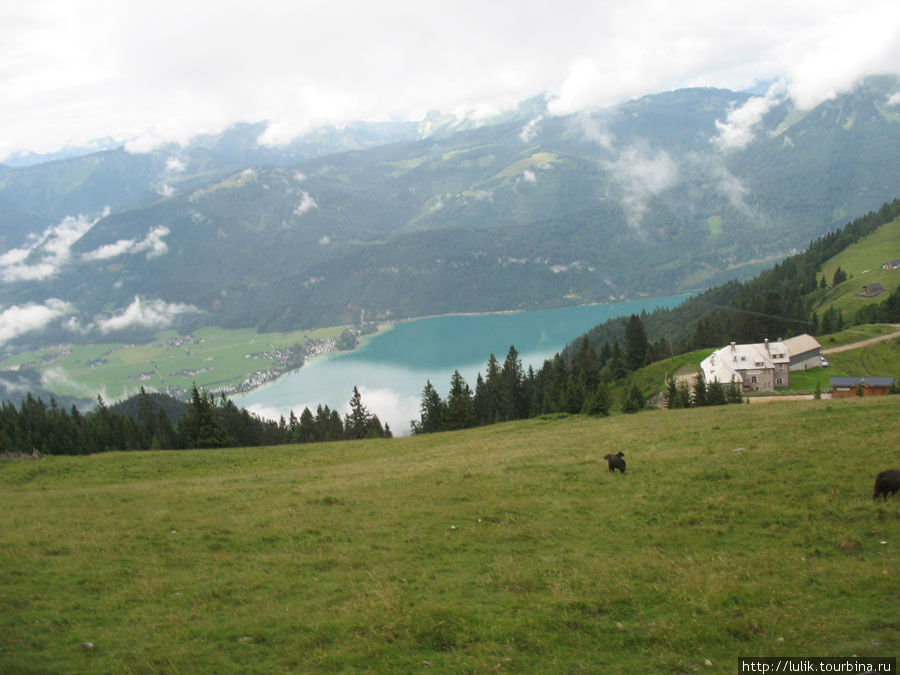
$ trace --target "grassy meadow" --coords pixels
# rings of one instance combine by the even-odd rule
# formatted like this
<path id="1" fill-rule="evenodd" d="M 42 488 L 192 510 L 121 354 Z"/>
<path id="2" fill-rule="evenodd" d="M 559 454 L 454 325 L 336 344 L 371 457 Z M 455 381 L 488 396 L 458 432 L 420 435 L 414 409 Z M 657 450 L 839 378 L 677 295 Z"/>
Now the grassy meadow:
<path id="1" fill-rule="evenodd" d="M 250 672 L 309 671 L 736 672 L 738 656 L 896 656 L 900 648 L 900 497 L 874 502 L 871 489 L 876 472 L 900 465 L 900 397 L 891 397 L 647 412 L 609 418 L 553 417 L 412 438 L 234 450 L 116 453 L 0 462 L 0 485 L 5 511 L 0 531 L 0 672 Z M 609 474 L 603 454 L 623 450 L 628 473 Z"/>
<path id="2" fill-rule="evenodd" d="M 900 258 L 900 218 L 878 228 L 874 233 L 851 245 L 822 266 L 819 277 L 825 277 L 828 288 L 817 292 L 814 298 L 820 310 L 819 314 L 833 305 L 835 309 L 842 313 L 845 321 L 852 321 L 858 309 L 869 304 L 883 302 L 891 291 L 900 286 L 900 270 L 882 270 L 881 265 L 889 260 Z M 881 283 L 886 293 L 872 298 L 866 298 L 859 294 L 864 285 L 874 282 Z M 835 287 L 831 287 L 835 271 L 839 267 L 848 275 L 848 279 Z"/>
<path id="3" fill-rule="evenodd" d="M 188 392 L 194 384 L 207 388 L 237 385 L 254 372 L 272 367 L 275 362 L 272 358 L 244 358 L 247 353 L 261 353 L 286 348 L 312 340 L 336 338 L 346 327 L 337 327 L 277 333 L 259 333 L 254 329 L 224 329 L 217 327 L 206 327 L 192 332 L 189 341 L 172 342 L 179 336 L 173 331 L 160 332 L 152 344 L 105 343 L 101 344 L 69 345 L 19 354 L 0 361 L 0 370 L 15 367 L 30 367 L 42 373 L 45 386 L 60 395 L 94 398 L 99 391 L 107 400 L 118 400 L 137 393 L 142 385 L 150 390 L 161 391 L 173 386 Z"/>

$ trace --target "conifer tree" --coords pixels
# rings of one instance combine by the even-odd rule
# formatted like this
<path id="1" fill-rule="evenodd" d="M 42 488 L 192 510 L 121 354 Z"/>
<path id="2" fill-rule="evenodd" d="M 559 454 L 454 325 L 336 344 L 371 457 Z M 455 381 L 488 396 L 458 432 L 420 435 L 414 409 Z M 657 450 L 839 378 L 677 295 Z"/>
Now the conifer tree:
<path id="1" fill-rule="evenodd" d="M 677 403 L 676 407 L 681 408 L 690 408 L 692 404 L 691 392 L 686 380 L 682 380 L 677 387 Z"/>
<path id="2" fill-rule="evenodd" d="M 179 422 L 179 432 L 184 435 L 189 447 L 196 448 L 209 448 L 224 447 L 229 444 L 228 439 L 223 429 L 214 403 L 205 392 L 201 393 L 195 384 L 192 389 L 192 396 L 190 404 Z"/>
<path id="3" fill-rule="evenodd" d="M 724 405 L 727 403 L 726 396 L 726 392 L 725 387 L 717 380 L 715 380 L 707 385 L 707 405 Z"/>
<path id="4" fill-rule="evenodd" d="M 344 427 L 344 434 L 346 438 L 357 439 L 365 438 L 369 436 L 369 425 L 371 416 L 366 408 L 361 401 L 361 396 L 357 386 L 354 386 L 350 401 L 350 411 L 346 417 Z"/>
<path id="5" fill-rule="evenodd" d="M 563 411 L 572 414 L 576 414 L 580 413 L 585 404 L 585 394 L 580 385 L 570 373 L 567 380 L 566 387 L 563 394 L 562 405 Z"/>
<path id="6" fill-rule="evenodd" d="M 457 369 L 451 377 L 451 383 L 447 401 L 444 411 L 443 428 L 449 430 L 462 429 L 474 426 L 475 420 L 475 409 L 471 390 Z"/>
<path id="7" fill-rule="evenodd" d="M 600 367 L 599 360 L 593 347 L 585 334 L 580 343 L 578 350 L 572 359 L 571 366 L 572 373 L 576 380 L 585 392 L 593 392 L 600 381 Z"/>
<path id="8" fill-rule="evenodd" d="M 645 400 L 643 395 L 635 383 L 632 383 L 625 396 L 622 409 L 626 413 L 637 413 L 645 407 Z"/>
<path id="9" fill-rule="evenodd" d="M 444 427 L 444 423 L 443 419 L 445 406 L 439 394 L 428 379 L 424 388 L 420 405 L 420 421 L 411 420 L 411 429 L 413 434 L 431 433 L 441 431 Z"/>
<path id="10" fill-rule="evenodd" d="M 585 413 L 594 416 L 608 416 L 611 408 L 611 395 L 608 387 L 605 382 L 601 379 L 598 383 L 595 389 L 588 399 L 586 404 Z"/>
<path id="11" fill-rule="evenodd" d="M 478 421 L 483 424 L 492 424 L 502 419 L 503 404 L 502 399 L 501 369 L 495 356 L 492 352 L 489 357 L 484 383 L 484 399 L 482 409 L 483 418 Z"/>
<path id="12" fill-rule="evenodd" d="M 305 443 L 309 443 L 314 442 L 319 439 L 316 438 L 315 419 L 312 413 L 308 407 L 305 407 L 301 414 L 298 441 L 296 442 Z"/>
<path id="13" fill-rule="evenodd" d="M 643 323 L 637 315 L 632 314 L 629 319 L 626 325 L 624 334 L 625 346 L 623 358 L 624 358 L 626 369 L 631 372 L 635 371 L 647 364 L 649 355 L 650 347 L 649 341 L 646 334 Z"/>
<path id="14" fill-rule="evenodd" d="M 702 407 L 708 405 L 706 381 L 702 370 L 699 370 L 695 378 L 692 401 L 693 406 L 698 407 Z"/>
<path id="15" fill-rule="evenodd" d="M 507 420 L 519 419 L 526 416 L 525 411 L 526 407 L 523 392 L 523 384 L 524 376 L 517 350 L 511 345 L 509 349 L 500 374 L 499 401 L 500 406 L 499 413 L 500 419 Z"/>
<path id="16" fill-rule="evenodd" d="M 674 377 L 668 374 L 665 381 L 664 400 L 666 409 L 672 409 L 678 407 L 678 402 L 676 381 Z"/>
<path id="17" fill-rule="evenodd" d="M 732 404 L 736 403 L 739 404 L 743 402 L 742 391 L 742 384 L 736 379 L 732 379 L 726 393 L 726 403 Z"/>

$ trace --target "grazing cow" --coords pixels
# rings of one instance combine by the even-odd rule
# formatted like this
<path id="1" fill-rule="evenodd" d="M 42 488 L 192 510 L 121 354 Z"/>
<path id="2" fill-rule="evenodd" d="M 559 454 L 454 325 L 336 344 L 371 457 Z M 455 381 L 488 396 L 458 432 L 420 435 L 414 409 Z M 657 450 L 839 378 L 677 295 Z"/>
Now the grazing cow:
<path id="1" fill-rule="evenodd" d="M 617 468 L 619 469 L 621 473 L 624 473 L 626 468 L 626 463 L 623 458 L 625 454 L 620 451 L 614 455 L 609 453 L 603 457 L 608 461 L 609 471 L 614 473 Z"/>
<path id="2" fill-rule="evenodd" d="M 877 499 L 879 496 L 887 498 L 900 490 L 900 470 L 896 469 L 891 469 L 879 473 L 876 477 L 874 487 L 873 499 Z"/>

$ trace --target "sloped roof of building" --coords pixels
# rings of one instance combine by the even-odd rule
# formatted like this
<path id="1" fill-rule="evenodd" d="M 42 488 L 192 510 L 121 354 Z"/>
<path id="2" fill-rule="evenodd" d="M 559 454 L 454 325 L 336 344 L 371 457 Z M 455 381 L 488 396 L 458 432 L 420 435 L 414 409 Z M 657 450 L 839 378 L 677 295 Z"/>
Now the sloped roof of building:
<path id="1" fill-rule="evenodd" d="M 717 380 L 722 383 L 728 383 L 733 380 L 742 381 L 743 377 L 738 371 L 753 369 L 771 369 L 778 363 L 788 363 L 790 359 L 788 350 L 783 342 L 770 342 L 768 343 L 746 344 L 742 345 L 734 344 L 722 348 L 714 352 L 700 363 L 705 377 L 709 382 Z"/>
<path id="2" fill-rule="evenodd" d="M 787 350 L 789 356 L 795 356 L 819 349 L 821 346 L 813 337 L 807 334 L 803 334 L 784 340 L 783 343 Z"/>
<path id="3" fill-rule="evenodd" d="M 875 387 L 889 387 L 893 386 L 896 380 L 892 377 L 830 377 L 830 384 L 832 387 L 839 386 L 846 386 L 855 387 L 862 383 Z"/>

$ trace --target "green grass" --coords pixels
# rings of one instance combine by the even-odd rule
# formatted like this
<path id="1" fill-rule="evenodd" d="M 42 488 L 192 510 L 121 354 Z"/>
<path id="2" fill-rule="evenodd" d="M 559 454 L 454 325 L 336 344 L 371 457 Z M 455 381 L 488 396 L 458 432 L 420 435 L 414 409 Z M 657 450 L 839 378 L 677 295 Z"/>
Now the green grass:
<path id="1" fill-rule="evenodd" d="M 576 417 L 531 420 L 473 430 L 402 439 L 241 450 L 121 453 L 0 463 L 5 512 L 0 534 L 0 672 L 243 672 L 386 671 L 651 672 L 735 672 L 738 655 L 895 655 L 900 647 L 897 594 L 900 565 L 900 498 L 874 503 L 870 495 L 875 472 L 899 464 L 900 396 L 646 413 L 603 419 Z M 601 456 L 620 449 L 626 454 L 628 473 L 610 475 Z"/>
<path id="2" fill-rule="evenodd" d="M 119 343 L 72 345 L 15 355 L 0 362 L 0 369 L 17 366 L 34 368 L 42 373 L 46 387 L 57 394 L 92 398 L 99 392 L 108 400 L 117 400 L 136 393 L 142 385 L 149 389 L 162 390 L 168 386 L 188 390 L 194 385 L 211 388 L 236 385 L 252 373 L 273 366 L 273 359 L 245 358 L 245 353 L 259 353 L 303 343 L 307 340 L 337 337 L 344 327 L 261 334 L 252 329 L 224 329 L 216 327 L 207 327 L 196 331 L 191 335 L 201 341 L 177 347 L 167 346 L 167 341 L 176 336 L 173 331 L 157 334 L 155 343 L 131 345 Z M 144 373 L 149 379 L 138 380 L 134 377 Z"/>
<path id="3" fill-rule="evenodd" d="M 700 362 L 715 350 L 708 348 L 680 354 L 668 359 L 653 363 L 641 369 L 625 380 L 616 383 L 610 388 L 614 401 L 621 401 L 633 383 L 648 397 L 665 390 L 666 377 L 698 373 Z"/>
<path id="4" fill-rule="evenodd" d="M 895 377 L 900 383 L 900 340 L 894 338 L 843 352 L 824 355 L 829 363 L 828 367 L 814 368 L 808 371 L 795 371 L 790 373 L 790 387 L 779 392 L 791 394 L 813 393 L 817 382 L 822 392 L 830 388 L 830 377 L 853 376 Z M 850 344 L 897 331 L 898 327 L 882 324 L 868 324 L 857 326 L 853 326 L 838 333 L 819 337 L 823 350 Z"/>
<path id="5" fill-rule="evenodd" d="M 813 299 L 820 315 L 832 305 L 843 314 L 845 321 L 852 321 L 858 309 L 868 304 L 883 302 L 891 291 L 900 286 L 900 270 L 882 270 L 881 265 L 889 260 L 900 258 L 900 218 L 882 226 L 869 236 L 847 248 L 824 264 L 817 274 L 817 279 L 825 278 L 829 288 L 813 294 Z M 859 294 L 863 286 L 875 282 L 881 283 L 887 293 L 871 298 L 865 298 Z M 839 267 L 848 274 L 849 279 L 833 289 L 831 285 L 835 271 Z"/>
<path id="6" fill-rule="evenodd" d="M 851 326 L 839 332 L 817 337 L 821 345 L 823 350 L 843 346 L 860 342 L 872 338 L 894 333 L 900 330 L 897 326 L 890 324 L 864 324 Z"/>

